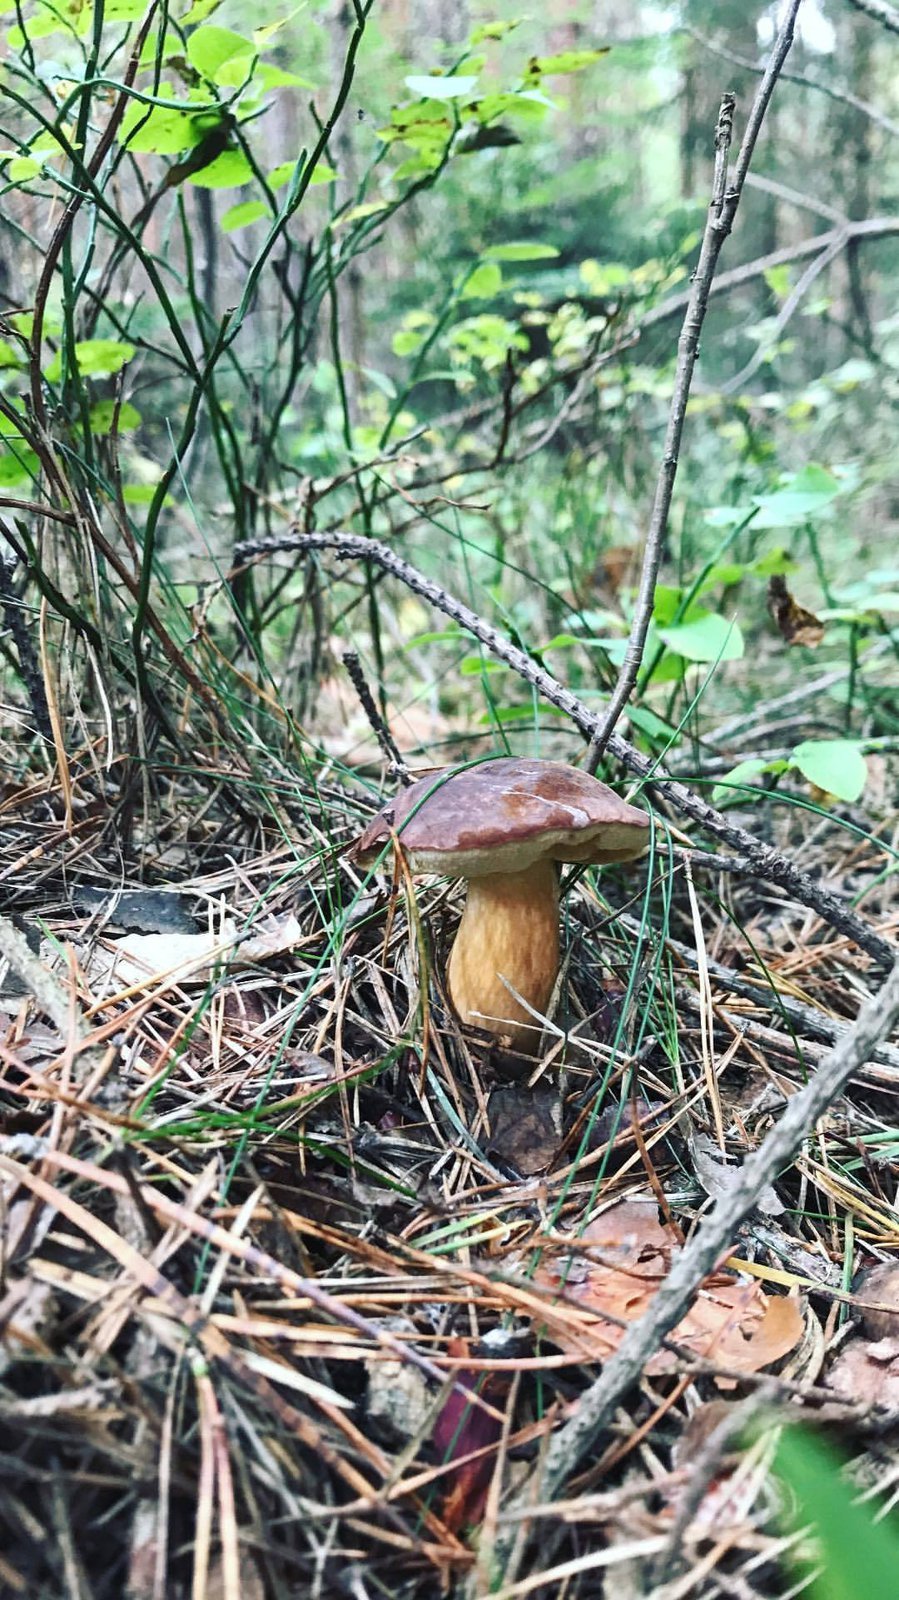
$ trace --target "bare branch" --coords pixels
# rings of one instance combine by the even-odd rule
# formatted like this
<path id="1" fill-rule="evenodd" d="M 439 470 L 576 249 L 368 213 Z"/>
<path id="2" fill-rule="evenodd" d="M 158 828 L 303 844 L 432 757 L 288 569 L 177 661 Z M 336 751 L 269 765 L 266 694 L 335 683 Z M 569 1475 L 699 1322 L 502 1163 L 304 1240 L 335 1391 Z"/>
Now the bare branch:
<path id="1" fill-rule="evenodd" d="M 768 353 L 774 350 L 783 331 L 797 310 L 806 294 L 818 277 L 834 260 L 843 248 L 839 240 L 820 253 L 804 270 L 785 300 L 771 329 L 744 367 L 720 387 L 720 394 L 727 396 L 738 392 L 751 378 L 764 362 Z"/>
<path id="2" fill-rule="evenodd" d="M 899 12 L 885 0 L 849 0 L 850 4 L 856 9 L 879 23 L 890 31 L 899 34 Z"/>
<path id="3" fill-rule="evenodd" d="M 875 107 L 851 93 L 792 71 L 786 70 L 781 73 L 781 81 L 793 83 L 801 87 L 813 90 L 838 103 L 848 105 L 852 107 L 893 137 L 899 137 L 899 125 Z M 761 75 L 765 69 L 758 63 L 718 44 L 690 25 L 679 30 L 695 39 L 702 47 L 718 57 L 746 71 Z"/>

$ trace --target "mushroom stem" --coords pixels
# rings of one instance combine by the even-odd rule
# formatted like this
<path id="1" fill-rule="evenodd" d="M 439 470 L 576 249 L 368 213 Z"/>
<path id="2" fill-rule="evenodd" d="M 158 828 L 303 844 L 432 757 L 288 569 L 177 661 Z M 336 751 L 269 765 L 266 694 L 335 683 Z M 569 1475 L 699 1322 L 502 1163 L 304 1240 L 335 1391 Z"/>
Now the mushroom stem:
<path id="1" fill-rule="evenodd" d="M 515 998 L 502 978 L 539 1013 L 546 1011 L 559 969 L 559 882 L 557 865 L 546 858 L 523 871 L 479 876 L 470 880 L 466 905 L 448 964 L 449 995 L 462 1021 L 510 1038 L 513 1048 L 533 1054 L 539 1045 L 540 1028 L 533 1016 Z"/>

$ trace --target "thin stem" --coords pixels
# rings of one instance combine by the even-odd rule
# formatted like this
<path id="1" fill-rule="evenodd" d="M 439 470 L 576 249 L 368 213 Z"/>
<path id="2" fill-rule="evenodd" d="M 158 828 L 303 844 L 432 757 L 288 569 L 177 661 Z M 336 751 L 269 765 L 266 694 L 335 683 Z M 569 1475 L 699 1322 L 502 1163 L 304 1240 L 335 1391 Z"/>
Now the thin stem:
<path id="1" fill-rule="evenodd" d="M 689 396 L 714 274 L 721 248 L 732 228 L 754 149 L 776 82 L 792 43 L 795 19 L 801 0 L 792 0 L 753 103 L 729 188 L 727 184 L 727 157 L 731 140 L 735 99 L 731 93 L 722 97 L 715 134 L 715 162 L 711 203 L 679 341 L 676 371 L 663 451 L 644 552 L 639 589 L 631 631 L 621 671 L 605 715 L 592 738 L 584 763 L 585 769 L 594 772 L 637 682 L 653 611 L 655 589 L 665 541 Z"/>

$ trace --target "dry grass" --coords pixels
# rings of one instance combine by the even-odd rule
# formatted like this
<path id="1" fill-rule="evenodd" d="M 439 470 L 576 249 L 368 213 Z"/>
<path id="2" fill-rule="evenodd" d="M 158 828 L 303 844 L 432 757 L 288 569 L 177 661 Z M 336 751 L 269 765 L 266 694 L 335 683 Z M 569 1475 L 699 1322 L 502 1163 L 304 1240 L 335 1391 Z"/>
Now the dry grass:
<path id="1" fill-rule="evenodd" d="M 456 890 L 359 880 L 340 855 L 372 801 L 352 779 L 322 790 L 275 771 L 264 800 L 245 789 L 236 762 L 212 778 L 176 772 L 160 782 L 128 852 L 113 809 L 88 778 L 72 776 L 70 831 L 58 784 L 36 776 L 4 798 L 2 883 L 55 968 L 56 1026 L 41 1000 L 6 978 L 2 1052 L 4 1240 L 0 1584 L 9 1595 L 104 1597 L 489 1594 L 499 1577 L 490 1551 L 522 1521 L 507 1505 L 595 1367 L 592 1312 L 532 1272 L 537 1259 L 619 1198 L 654 1193 L 688 1230 L 724 1170 L 710 1154 L 721 1140 L 731 1160 L 750 1147 L 870 987 L 865 959 L 812 920 L 753 883 L 659 855 L 650 873 L 581 881 L 568 897 L 566 981 L 539 1072 L 457 1031 L 441 1004 L 439 970 L 458 907 Z M 801 1297 L 806 1335 L 773 1376 L 726 1372 L 675 1347 L 674 1374 L 645 1378 L 567 1499 L 530 1510 L 531 1557 L 503 1594 L 599 1594 L 605 1581 L 661 1596 L 781 1595 L 790 1591 L 764 1433 L 724 1475 L 728 1439 L 694 1444 L 723 1400 L 759 1396 L 838 1422 L 857 1445 L 882 1435 L 882 1418 L 827 1389 L 833 1349 L 843 1341 L 852 1267 L 893 1255 L 899 1242 L 893 1199 L 899 1051 L 884 1047 L 779 1185 L 781 1210 L 755 1216 L 734 1251 L 767 1290 Z M 120 922 L 176 913 L 220 936 L 226 912 L 243 935 L 297 925 L 287 950 L 262 960 L 233 955 L 206 975 L 156 974 L 120 981 L 97 958 Z M 879 845 L 792 810 L 779 843 L 894 931 Z M 100 892 L 113 881 L 178 884 L 178 894 L 113 910 Z M 446 1437 L 459 1372 L 471 1415 Z M 872 1485 L 893 1474 L 880 1442 L 868 1463 Z"/>

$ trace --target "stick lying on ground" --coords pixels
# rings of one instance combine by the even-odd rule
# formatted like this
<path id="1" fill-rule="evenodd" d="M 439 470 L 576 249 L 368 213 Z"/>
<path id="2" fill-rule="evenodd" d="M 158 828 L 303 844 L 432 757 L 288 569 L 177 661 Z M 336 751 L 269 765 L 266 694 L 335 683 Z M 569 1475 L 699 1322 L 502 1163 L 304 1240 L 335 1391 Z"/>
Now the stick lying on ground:
<path id="1" fill-rule="evenodd" d="M 542 1493 L 550 1496 L 578 1462 L 610 1418 L 621 1394 L 636 1379 L 650 1355 L 685 1313 L 697 1289 L 728 1245 L 764 1189 L 772 1184 L 853 1075 L 890 1032 L 899 1015 L 899 959 L 884 985 L 862 1008 L 854 1025 L 821 1061 L 814 1076 L 791 1100 L 760 1146 L 745 1159 L 738 1181 L 720 1200 L 675 1261 L 646 1316 L 631 1327 L 593 1385 L 581 1396 L 575 1416 L 551 1440 L 544 1463 Z"/>

